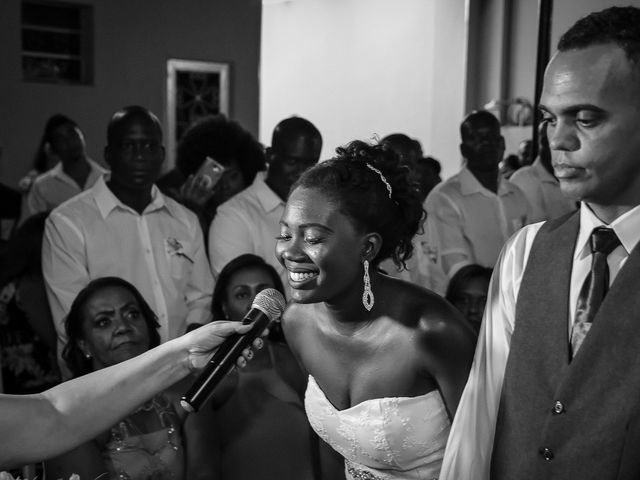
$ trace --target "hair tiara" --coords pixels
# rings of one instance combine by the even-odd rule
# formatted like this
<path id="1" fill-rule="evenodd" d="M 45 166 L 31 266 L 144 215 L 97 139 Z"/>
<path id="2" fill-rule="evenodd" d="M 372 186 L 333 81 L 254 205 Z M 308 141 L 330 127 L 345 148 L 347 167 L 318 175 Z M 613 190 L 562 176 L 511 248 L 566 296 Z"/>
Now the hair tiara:
<path id="1" fill-rule="evenodd" d="M 376 173 L 377 173 L 381 180 L 385 185 L 388 192 L 388 195 L 389 199 L 392 199 L 392 188 L 391 186 L 381 171 L 370 164 L 366 162 L 365 165 L 371 170 Z"/>

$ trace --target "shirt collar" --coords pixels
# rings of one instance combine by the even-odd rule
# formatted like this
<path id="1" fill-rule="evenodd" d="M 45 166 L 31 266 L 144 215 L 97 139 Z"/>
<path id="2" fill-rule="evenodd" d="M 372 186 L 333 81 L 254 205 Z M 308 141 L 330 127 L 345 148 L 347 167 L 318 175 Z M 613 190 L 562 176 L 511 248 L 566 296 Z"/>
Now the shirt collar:
<path id="1" fill-rule="evenodd" d="M 96 202 L 97 207 L 104 219 L 114 210 L 118 208 L 124 210 L 137 214 L 133 209 L 120 201 L 106 185 L 105 177 L 101 176 L 92 188 L 92 192 Z M 151 192 L 152 199 L 149 205 L 144 209 L 143 215 L 162 208 L 166 208 L 172 216 L 177 217 L 172 205 L 167 203 L 157 187 L 153 184 Z"/>
<path id="2" fill-rule="evenodd" d="M 463 167 L 459 173 L 459 177 L 461 192 L 464 195 L 470 195 L 478 193 L 485 195 L 495 196 L 494 193 L 484 187 L 467 167 Z M 497 196 L 503 196 L 513 192 L 513 185 L 501 177 L 498 180 Z"/>
<path id="3" fill-rule="evenodd" d="M 90 170 L 87 179 L 87 184 L 94 184 L 93 179 L 103 175 L 108 171 L 98 164 L 98 163 L 87 157 L 87 162 L 90 166 Z M 51 170 L 51 175 L 65 181 L 75 184 L 75 182 L 69 175 L 64 172 L 62 162 L 58 162 Z"/>
<path id="4" fill-rule="evenodd" d="M 257 198 L 265 212 L 270 212 L 281 206 L 283 206 L 285 203 L 265 182 L 267 172 L 261 171 L 256 173 L 257 174 L 252 185 L 256 194 Z"/>
<path id="5" fill-rule="evenodd" d="M 608 225 L 599 219 L 591 210 L 586 203 L 581 202 L 580 209 L 580 230 L 579 230 L 574 259 L 583 258 L 591 254 L 590 248 L 588 244 L 592 230 L 597 227 L 608 227 L 613 229 L 620 240 L 621 244 L 625 249 L 628 256 L 640 239 L 640 205 L 623 214 Z"/>

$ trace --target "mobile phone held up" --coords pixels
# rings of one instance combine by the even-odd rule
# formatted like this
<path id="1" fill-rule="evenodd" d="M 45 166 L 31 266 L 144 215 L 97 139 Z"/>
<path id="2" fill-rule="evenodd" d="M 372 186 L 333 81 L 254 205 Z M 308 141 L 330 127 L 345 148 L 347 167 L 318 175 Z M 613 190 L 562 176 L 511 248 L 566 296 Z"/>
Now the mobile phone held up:
<path id="1" fill-rule="evenodd" d="M 207 156 L 196 174 L 196 177 L 199 182 L 200 178 L 207 189 L 213 189 L 222 176 L 225 170 L 224 166 L 211 157 Z"/>

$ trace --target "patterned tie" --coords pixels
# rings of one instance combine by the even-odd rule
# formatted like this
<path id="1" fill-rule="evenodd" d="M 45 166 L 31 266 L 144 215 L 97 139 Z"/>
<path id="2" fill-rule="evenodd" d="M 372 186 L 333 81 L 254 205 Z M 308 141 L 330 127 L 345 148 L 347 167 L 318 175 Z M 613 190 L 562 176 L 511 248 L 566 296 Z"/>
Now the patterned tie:
<path id="1" fill-rule="evenodd" d="M 572 357 L 575 356 L 590 328 L 593 320 L 607 292 L 609 284 L 609 271 L 607 261 L 607 257 L 616 247 L 620 245 L 620 241 L 614 231 L 610 228 L 598 227 L 593 230 L 590 237 L 590 245 L 592 253 L 591 269 L 584 282 L 579 294 L 573 327 L 571 334 L 571 341 Z"/>

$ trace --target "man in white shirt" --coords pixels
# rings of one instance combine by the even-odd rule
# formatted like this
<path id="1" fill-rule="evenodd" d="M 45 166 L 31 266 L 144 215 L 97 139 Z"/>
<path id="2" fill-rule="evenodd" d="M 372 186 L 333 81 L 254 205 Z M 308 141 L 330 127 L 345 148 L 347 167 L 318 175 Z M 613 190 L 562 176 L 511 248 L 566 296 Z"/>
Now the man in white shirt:
<path id="1" fill-rule="evenodd" d="M 551 154 L 546 136 L 546 123 L 542 122 L 539 127 L 539 154 L 533 164 L 520 168 L 510 177 L 510 181 L 520 188 L 531 205 L 531 216 L 527 223 L 534 223 L 562 216 L 576 209 L 575 202 L 568 199 L 562 193 L 559 182 L 553 174 L 553 168 L 551 162 Z"/>
<path id="2" fill-rule="evenodd" d="M 108 172 L 86 155 L 86 144 L 82 132 L 74 121 L 66 117 L 60 115 L 55 117 L 64 121 L 50 132 L 49 139 L 44 146 L 51 156 L 58 159 L 58 163 L 50 170 L 38 176 L 33 182 L 24 200 L 21 213 L 20 223 L 30 216 L 40 212 L 50 211 L 65 201 L 94 185 L 98 178 Z"/>
<path id="3" fill-rule="evenodd" d="M 459 173 L 436 186 L 427 197 L 425 204 L 427 215 L 424 235 L 419 239 L 430 251 L 435 252 L 436 262 L 450 279 L 463 265 L 476 264 L 490 268 L 494 266 L 504 242 L 517 230 L 527 223 L 529 212 L 529 204 L 519 188 L 500 176 L 499 165 L 504 153 L 504 139 L 500 132 L 500 124 L 496 117 L 487 111 L 474 111 L 465 118 L 460 127 L 461 137 L 460 151 L 467 163 Z"/>
<path id="4" fill-rule="evenodd" d="M 472 370 L 454 420 L 440 478 L 449 480 L 521 478 L 534 479 L 639 479 L 640 409 L 640 329 L 638 324 L 640 277 L 640 134 L 640 9 L 613 7 L 582 18 L 563 35 L 546 72 L 540 105 L 548 130 L 553 167 L 564 194 L 581 202 L 579 213 L 525 227 L 508 242 L 495 269 Z M 603 252 L 598 238 L 604 232 L 615 241 Z M 583 304 L 584 295 L 593 303 Z"/>
<path id="5" fill-rule="evenodd" d="M 149 303 L 158 317 L 162 342 L 182 335 L 189 325 L 210 322 L 210 308 L 213 280 L 206 256 L 202 232 L 195 214 L 161 193 L 154 184 L 164 158 L 161 126 L 156 116 L 143 107 L 132 106 L 115 113 L 108 127 L 105 160 L 111 169 L 110 180 L 100 178 L 93 187 L 56 208 L 47 220 L 43 245 L 43 272 L 60 348 L 66 343 L 64 319 L 76 295 L 90 280 L 104 276 L 119 276 L 133 283 Z"/>
<path id="6" fill-rule="evenodd" d="M 209 231 L 209 254 L 212 271 L 216 277 L 228 262 L 242 254 L 251 253 L 261 257 L 279 272 L 284 285 L 288 285 L 287 272 L 275 258 L 276 237 L 280 234 L 280 221 L 290 189 L 304 171 L 318 162 L 322 146 L 322 137 L 317 128 L 308 120 L 298 117 L 290 117 L 280 122 L 273 131 L 271 146 L 267 150 L 268 171 L 258 173 L 252 185 L 234 196 L 219 207 Z"/>

